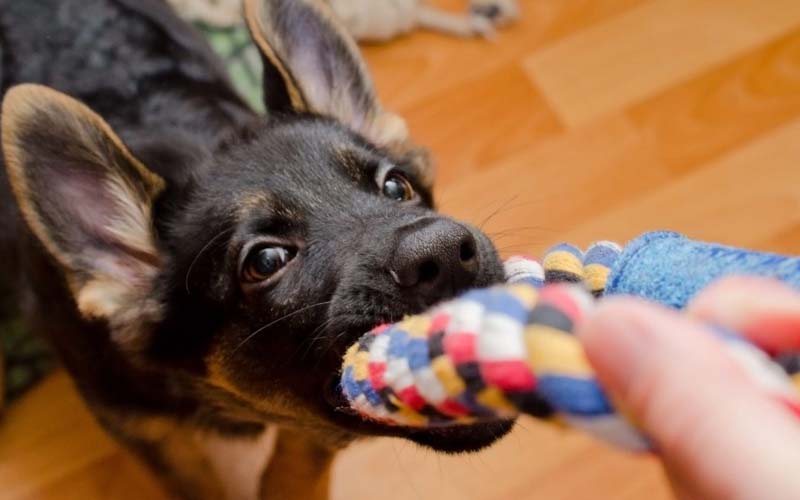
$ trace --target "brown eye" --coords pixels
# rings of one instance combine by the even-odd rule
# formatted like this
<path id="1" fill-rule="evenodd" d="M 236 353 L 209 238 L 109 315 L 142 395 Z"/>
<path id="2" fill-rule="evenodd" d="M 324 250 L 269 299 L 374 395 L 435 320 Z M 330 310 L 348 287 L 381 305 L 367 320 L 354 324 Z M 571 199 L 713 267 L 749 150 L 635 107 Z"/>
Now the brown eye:
<path id="1" fill-rule="evenodd" d="M 294 250 L 288 248 L 277 246 L 271 246 L 267 247 L 262 247 L 254 251 L 248 256 L 243 269 L 243 279 L 247 282 L 254 283 L 267 280 L 283 268 L 294 256 Z"/>
<path id="2" fill-rule="evenodd" d="M 382 190 L 383 195 L 391 199 L 398 201 L 407 201 L 413 199 L 415 194 L 412 186 L 406 178 L 397 173 L 389 173 L 383 181 Z"/>

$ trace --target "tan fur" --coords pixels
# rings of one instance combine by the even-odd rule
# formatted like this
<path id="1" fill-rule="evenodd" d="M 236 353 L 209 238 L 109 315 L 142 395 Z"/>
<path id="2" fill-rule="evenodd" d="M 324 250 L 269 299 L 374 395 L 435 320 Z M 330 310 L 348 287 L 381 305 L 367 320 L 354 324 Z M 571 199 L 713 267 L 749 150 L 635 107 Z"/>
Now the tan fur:
<path id="1" fill-rule="evenodd" d="M 177 425 L 157 442 L 158 449 L 163 461 L 170 465 L 170 476 L 165 478 L 168 484 L 182 493 L 191 492 L 193 498 L 214 499 L 223 499 L 225 489 L 223 483 L 217 476 L 209 459 L 202 448 L 196 441 L 196 430 Z"/>
<path id="2" fill-rule="evenodd" d="M 261 498 L 260 489 L 263 477 L 274 456 L 278 434 L 277 426 L 270 426 L 258 437 L 246 437 L 236 438 L 219 436 L 211 433 L 199 433 L 195 436 L 195 440 L 208 458 L 212 468 L 222 484 L 225 496 L 229 500 L 257 500 Z"/>
<path id="3" fill-rule="evenodd" d="M 248 500 L 255 498 L 274 500 L 324 500 L 328 498 L 331 465 L 335 452 L 316 443 L 316 439 L 301 431 L 269 426 L 262 435 L 254 438 L 229 438 L 211 434 L 166 418 L 158 417 L 117 417 L 114 424 L 122 427 L 124 433 L 157 445 L 160 456 L 170 464 L 174 476 L 164 478 L 167 483 L 185 492 L 188 487 L 199 498 L 211 500 Z"/>
<path id="4" fill-rule="evenodd" d="M 278 436 L 276 426 L 268 426 L 261 435 L 250 437 L 230 437 L 199 429 L 171 418 L 154 416 L 147 417 L 106 411 L 97 409 L 98 416 L 112 428 L 116 434 L 135 443 L 146 443 L 157 452 L 161 461 L 168 465 L 168 470 L 153 470 L 171 488 L 182 493 L 190 492 L 193 498 L 212 500 L 258 500 L 262 479 L 274 455 Z"/>
<path id="5" fill-rule="evenodd" d="M 254 210 L 262 210 L 266 207 L 269 207 L 270 199 L 270 195 L 266 193 L 261 192 L 257 193 L 251 193 L 241 196 L 237 201 L 238 211 L 241 216 L 245 216 Z"/>
<path id="6" fill-rule="evenodd" d="M 375 116 L 372 120 L 372 139 L 377 143 L 383 145 L 392 145 L 405 143 L 409 138 L 409 132 L 408 127 L 404 119 L 398 115 L 393 113 L 382 111 Z"/>
<path id="7" fill-rule="evenodd" d="M 158 254 L 155 250 L 152 227 L 150 223 L 152 219 L 152 196 L 145 200 L 135 194 L 135 188 L 126 183 L 124 178 L 116 176 L 108 179 L 107 188 L 116 200 L 121 216 L 116 218 L 107 229 L 111 233 L 130 249 L 142 254 L 152 256 L 154 260 L 158 260 Z"/>
<path id="8" fill-rule="evenodd" d="M 122 434 L 128 436 L 135 436 L 140 439 L 150 442 L 157 442 L 164 439 L 178 427 L 177 421 L 171 418 L 160 416 L 138 416 L 131 414 L 122 414 L 105 410 L 101 408 L 95 408 L 95 412 L 103 422 L 111 423 L 114 430 L 122 430 Z"/>
<path id="9" fill-rule="evenodd" d="M 24 170 L 24 151 L 16 136 L 21 123 L 31 120 L 39 110 L 35 102 L 37 91 L 47 88 L 36 85 L 22 85 L 11 88 L 6 94 L 2 106 L 2 141 L 4 158 L 10 184 L 24 219 L 49 252 L 57 259 L 63 259 L 57 246 L 50 236 L 48 230 L 34 210 L 30 202 L 29 191 Z"/>
<path id="10" fill-rule="evenodd" d="M 138 446 L 145 443 L 158 454 L 159 458 L 169 468 L 165 470 L 154 469 L 153 472 L 162 478 L 167 486 L 176 492 L 189 493 L 195 498 L 208 500 L 223 498 L 223 486 L 214 473 L 212 466 L 195 440 L 195 430 L 182 425 L 174 419 L 166 417 L 148 416 L 138 416 L 107 411 L 102 408 L 94 408 L 98 418 L 118 436 Z"/>
<path id="11" fill-rule="evenodd" d="M 76 300 L 79 310 L 85 317 L 102 318 L 109 318 L 114 317 L 125 304 L 121 304 L 120 300 L 125 298 L 129 292 L 129 285 L 122 283 L 110 277 L 101 277 L 89 281 L 78 290 Z"/>
<path id="12" fill-rule="evenodd" d="M 242 401 L 246 402 L 254 408 L 272 416 L 283 423 L 288 423 L 298 420 L 313 422 L 319 418 L 310 411 L 305 410 L 303 405 L 293 399 L 287 394 L 278 393 L 268 398 L 261 396 L 257 397 L 248 394 L 235 385 L 227 375 L 224 360 L 224 354 L 218 352 L 207 356 L 206 363 L 208 374 L 206 380 L 209 384 L 230 394 Z"/>
<path id="13" fill-rule="evenodd" d="M 0 415 L 1 417 L 4 408 L 5 400 L 5 361 L 3 349 L 0 344 Z"/>
<path id="14" fill-rule="evenodd" d="M 223 361 L 224 354 L 217 352 L 205 359 L 208 370 L 207 381 L 276 416 L 285 423 L 279 426 L 271 460 L 262 477 L 260 489 L 262 499 L 287 499 L 320 500 L 327 499 L 331 464 L 335 451 L 342 445 L 337 440 L 336 432 L 328 432 L 326 428 L 312 423 L 318 420 L 313 414 L 302 409 L 302 405 L 279 397 L 269 398 L 269 402 L 261 398 L 251 398 L 226 377 Z M 303 426 L 296 423 L 303 422 Z"/>
<path id="15" fill-rule="evenodd" d="M 224 363 L 222 359 L 224 355 L 219 353 L 213 353 L 206 358 L 207 376 L 207 381 L 211 384 L 221 389 L 230 393 L 243 400 L 249 399 L 246 395 L 239 390 L 228 378 L 225 373 Z"/>
<path id="16" fill-rule="evenodd" d="M 261 491 L 261 498 L 273 500 L 327 500 L 328 496 L 331 470 L 334 452 L 317 444 L 301 432 L 283 429 L 279 431 L 273 459 L 262 478 Z"/>

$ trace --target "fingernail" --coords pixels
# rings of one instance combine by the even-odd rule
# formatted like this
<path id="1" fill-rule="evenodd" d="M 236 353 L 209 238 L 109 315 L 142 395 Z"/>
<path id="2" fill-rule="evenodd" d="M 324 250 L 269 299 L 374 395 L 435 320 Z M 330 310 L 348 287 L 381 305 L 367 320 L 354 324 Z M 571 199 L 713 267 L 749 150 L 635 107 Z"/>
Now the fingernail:
<path id="1" fill-rule="evenodd" d="M 628 298 L 606 300 L 590 315 L 577 332 L 585 348 L 589 360 L 596 370 L 601 383 L 619 396 L 627 397 L 629 388 L 644 374 L 658 366 L 679 363 L 706 367 L 737 376 L 732 364 L 726 361 L 721 343 L 699 325 L 671 310 L 636 299 Z"/>
<path id="2" fill-rule="evenodd" d="M 800 421 L 800 403 L 795 399 L 782 395 L 773 395 L 772 397 L 776 402 L 790 413 L 794 417 Z"/>
<path id="3" fill-rule="evenodd" d="M 724 321 L 728 322 L 728 326 L 734 326 L 743 322 L 755 313 L 780 313 L 787 315 L 800 316 L 800 294 L 780 283 L 758 278 L 742 277 L 721 281 L 702 292 L 690 307 L 690 313 L 719 322 Z"/>
<path id="4" fill-rule="evenodd" d="M 690 309 L 692 315 L 702 320 L 713 322 L 738 332 L 772 355 L 787 351 L 800 349 L 800 294 L 780 283 L 756 278 L 736 278 L 721 282 L 700 295 Z"/>

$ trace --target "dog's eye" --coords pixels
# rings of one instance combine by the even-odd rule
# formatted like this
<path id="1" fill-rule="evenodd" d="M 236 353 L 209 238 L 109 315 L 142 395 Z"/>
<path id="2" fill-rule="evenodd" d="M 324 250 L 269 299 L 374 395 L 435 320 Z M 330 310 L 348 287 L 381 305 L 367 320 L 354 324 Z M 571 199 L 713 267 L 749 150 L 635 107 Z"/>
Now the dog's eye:
<path id="1" fill-rule="evenodd" d="M 294 256 L 294 251 L 285 247 L 275 246 L 267 246 L 254 250 L 248 257 L 245 263 L 242 273 L 244 281 L 254 283 L 267 280 L 283 268 Z"/>
<path id="2" fill-rule="evenodd" d="M 375 180 L 382 195 L 390 199 L 401 202 L 416 200 L 418 195 L 408 177 L 390 161 L 381 161 L 378 165 L 375 174 Z"/>
<path id="3" fill-rule="evenodd" d="M 388 198 L 398 201 L 407 201 L 413 199 L 415 195 L 414 189 L 406 178 L 397 172 L 390 172 L 383 181 L 382 186 L 382 194 Z"/>

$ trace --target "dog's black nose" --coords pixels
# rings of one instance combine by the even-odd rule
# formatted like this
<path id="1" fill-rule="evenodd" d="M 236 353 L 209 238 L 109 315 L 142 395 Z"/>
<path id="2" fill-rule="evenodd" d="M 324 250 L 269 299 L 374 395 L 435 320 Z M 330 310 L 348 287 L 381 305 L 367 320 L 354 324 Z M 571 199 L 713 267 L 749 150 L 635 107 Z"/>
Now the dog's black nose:
<path id="1" fill-rule="evenodd" d="M 438 218 L 424 220 L 422 225 L 414 224 L 417 228 L 408 232 L 401 238 L 389 267 L 389 272 L 397 285 L 429 303 L 451 296 L 458 291 L 468 287 L 474 282 L 479 269 L 476 241 L 472 233 L 465 227 L 447 219 Z"/>

